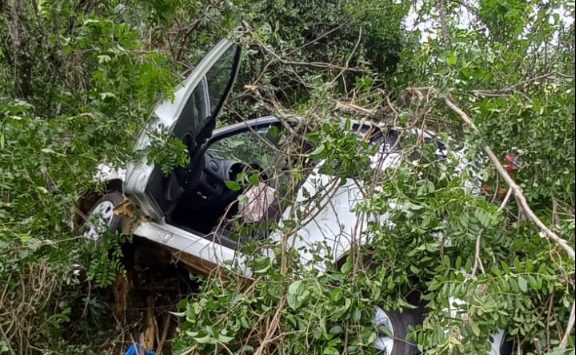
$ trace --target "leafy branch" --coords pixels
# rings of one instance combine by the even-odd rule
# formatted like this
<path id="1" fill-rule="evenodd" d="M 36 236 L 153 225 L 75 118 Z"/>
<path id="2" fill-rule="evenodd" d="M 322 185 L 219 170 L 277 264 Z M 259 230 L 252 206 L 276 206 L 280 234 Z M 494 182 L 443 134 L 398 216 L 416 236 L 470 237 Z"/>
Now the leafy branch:
<path id="1" fill-rule="evenodd" d="M 512 178 L 489 146 L 484 146 L 483 149 L 501 177 L 503 178 L 508 185 L 520 207 L 524 212 L 529 220 L 550 240 L 564 250 L 571 260 L 575 261 L 575 253 L 574 248 L 569 245 L 567 241 L 561 238 L 542 222 L 534 212 L 528 203 L 523 193 L 521 188 Z M 475 131 L 479 131 L 471 117 L 467 114 L 457 105 L 454 102 L 450 96 L 446 95 L 444 98 L 446 105 L 457 114 L 470 127 Z M 573 302 L 566 330 L 559 346 L 564 350 L 567 346 L 569 337 L 574 327 L 576 316 L 576 312 L 575 308 L 576 302 Z"/>

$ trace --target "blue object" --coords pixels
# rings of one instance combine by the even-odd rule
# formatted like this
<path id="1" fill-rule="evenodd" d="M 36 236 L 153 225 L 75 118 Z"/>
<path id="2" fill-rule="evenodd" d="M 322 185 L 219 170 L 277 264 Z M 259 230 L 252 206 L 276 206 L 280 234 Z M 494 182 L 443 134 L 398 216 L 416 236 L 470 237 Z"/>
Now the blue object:
<path id="1" fill-rule="evenodd" d="M 138 355 L 142 354 L 142 349 L 141 345 L 138 343 L 134 343 L 125 351 L 124 355 Z M 155 355 L 157 354 L 153 351 L 149 350 L 145 350 L 143 353 L 145 355 Z"/>

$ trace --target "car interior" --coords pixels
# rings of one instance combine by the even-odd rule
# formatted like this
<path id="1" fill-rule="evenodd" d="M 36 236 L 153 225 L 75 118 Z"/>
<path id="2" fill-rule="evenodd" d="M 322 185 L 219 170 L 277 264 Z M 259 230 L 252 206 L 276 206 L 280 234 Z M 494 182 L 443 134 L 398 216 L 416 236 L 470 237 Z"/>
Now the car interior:
<path id="1" fill-rule="evenodd" d="M 166 216 L 166 222 L 192 232 L 200 233 L 210 238 L 217 237 L 223 245 L 235 248 L 241 247 L 240 238 L 235 238 L 232 234 L 233 227 L 243 221 L 239 217 L 239 197 L 249 189 L 258 187 L 261 183 L 273 189 L 277 195 L 281 193 L 282 176 L 285 172 L 280 171 L 282 154 L 272 138 L 265 136 L 270 127 L 257 131 L 247 127 L 230 136 L 215 140 L 211 140 L 197 152 L 198 156 L 190 158 L 194 162 L 188 169 L 177 170 L 174 174 L 178 178 L 167 178 L 169 191 L 171 184 L 177 183 L 179 188 L 184 189 L 172 205 Z M 256 237 L 265 237 L 280 216 L 279 203 L 270 203 L 270 207 L 258 222 L 258 232 L 252 233 Z M 242 233 L 243 238 L 251 234 L 244 229 Z"/>

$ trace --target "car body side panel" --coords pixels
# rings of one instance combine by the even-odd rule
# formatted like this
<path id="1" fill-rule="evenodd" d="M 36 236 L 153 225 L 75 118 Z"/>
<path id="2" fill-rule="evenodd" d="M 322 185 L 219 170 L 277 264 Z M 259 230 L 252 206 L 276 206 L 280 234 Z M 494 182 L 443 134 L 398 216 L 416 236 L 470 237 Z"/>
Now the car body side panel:
<path id="1" fill-rule="evenodd" d="M 126 171 L 125 169 L 117 169 L 105 163 L 102 163 L 97 166 L 96 172 L 93 177 L 96 182 L 103 183 L 107 183 L 114 180 L 118 180 L 125 181 Z"/>
<path id="2" fill-rule="evenodd" d="M 236 251 L 207 238 L 184 230 L 180 228 L 164 223 L 158 223 L 151 221 L 139 221 L 133 226 L 132 231 L 134 235 L 137 235 L 187 254 L 193 257 L 198 264 L 193 266 L 204 272 L 208 271 L 219 266 L 224 266 L 228 262 L 234 260 L 239 263 L 240 269 L 243 266 L 242 257 L 237 255 Z"/>
<path id="3" fill-rule="evenodd" d="M 293 235 L 289 236 L 288 243 L 298 249 L 300 257 L 302 263 L 307 264 L 323 272 L 324 264 L 313 263 L 313 254 L 318 253 L 332 261 L 337 260 L 355 246 L 367 244 L 366 232 L 368 218 L 364 215 L 357 215 L 353 210 L 363 198 L 362 191 L 353 179 L 347 179 L 342 183 L 332 176 L 321 174 L 312 174 L 300 189 L 295 207 L 286 211 L 283 217 L 285 219 L 296 219 L 301 226 Z M 320 201 L 311 203 L 310 198 Z M 305 195 L 311 197 L 306 199 Z"/>

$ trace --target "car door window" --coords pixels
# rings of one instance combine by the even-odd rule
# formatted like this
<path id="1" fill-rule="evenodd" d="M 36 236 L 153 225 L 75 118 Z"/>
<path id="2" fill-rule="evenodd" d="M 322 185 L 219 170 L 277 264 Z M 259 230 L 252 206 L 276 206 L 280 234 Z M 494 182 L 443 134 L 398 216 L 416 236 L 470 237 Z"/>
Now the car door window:
<path id="1" fill-rule="evenodd" d="M 227 96 L 227 91 L 231 84 L 231 80 L 235 77 L 234 72 L 236 70 L 238 51 L 238 47 L 231 45 L 212 65 L 193 90 L 188 100 L 185 104 L 179 119 L 175 126 L 174 130 L 175 136 L 181 136 L 190 131 L 195 137 L 206 127 L 213 127 L 214 120 L 225 100 Z"/>
<path id="2" fill-rule="evenodd" d="M 226 138 L 217 141 L 210 145 L 208 152 L 214 157 L 221 160 L 229 160 L 238 162 L 253 166 L 255 165 L 261 170 L 263 178 L 269 181 L 265 182 L 275 188 L 280 188 L 280 177 L 285 174 L 288 164 L 285 154 L 280 147 L 281 143 L 281 132 L 275 127 L 268 127 L 268 128 L 257 130 L 248 130 Z"/>
<path id="3" fill-rule="evenodd" d="M 226 50 L 226 51 L 206 74 L 205 79 L 207 85 L 210 111 L 211 115 L 214 115 L 225 99 L 227 89 L 229 85 L 230 79 L 233 75 L 236 59 L 237 51 L 237 47 L 233 46 Z"/>
<path id="4" fill-rule="evenodd" d="M 232 160 L 248 164 L 254 163 L 259 165 L 264 168 L 270 165 L 269 163 L 276 159 L 277 148 L 271 142 L 267 140 L 265 136 L 252 131 L 246 131 L 218 141 L 212 144 L 209 149 L 209 153 L 218 159 L 227 160 Z"/>
<path id="5" fill-rule="evenodd" d="M 208 119 L 211 117 L 211 111 L 209 105 L 207 92 L 208 90 L 205 77 L 195 88 L 184 106 L 181 117 L 183 117 L 175 124 L 174 133 L 178 136 L 182 136 L 186 132 L 200 132 Z"/>

